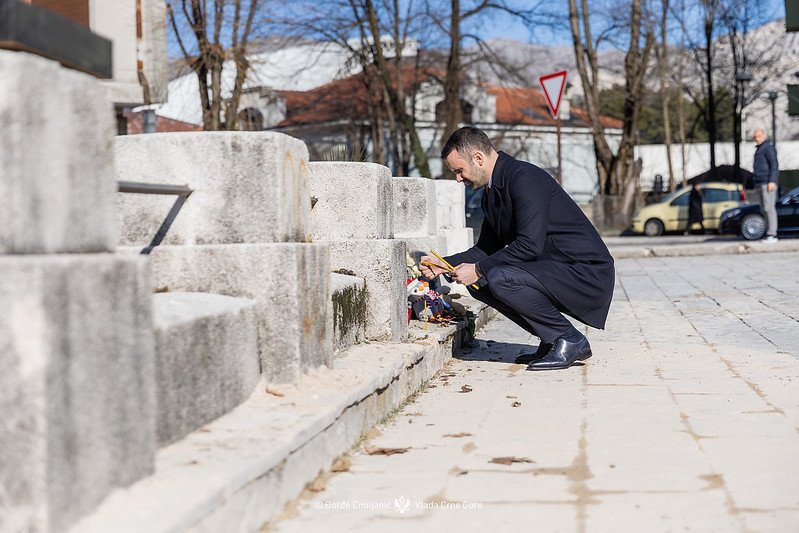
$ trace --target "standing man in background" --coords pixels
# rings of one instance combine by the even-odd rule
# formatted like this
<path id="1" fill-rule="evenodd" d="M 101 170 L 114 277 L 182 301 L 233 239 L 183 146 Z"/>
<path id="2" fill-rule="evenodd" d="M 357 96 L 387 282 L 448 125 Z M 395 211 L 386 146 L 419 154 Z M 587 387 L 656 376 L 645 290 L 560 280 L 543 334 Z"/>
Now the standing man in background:
<path id="1" fill-rule="evenodd" d="M 761 242 L 772 243 L 777 241 L 777 216 L 775 207 L 777 196 L 779 177 L 779 170 L 776 150 L 773 144 L 767 141 L 767 136 L 763 129 L 757 128 L 753 136 L 757 145 L 753 165 L 753 185 L 761 191 L 761 205 L 766 215 L 768 224 L 767 235 Z"/>

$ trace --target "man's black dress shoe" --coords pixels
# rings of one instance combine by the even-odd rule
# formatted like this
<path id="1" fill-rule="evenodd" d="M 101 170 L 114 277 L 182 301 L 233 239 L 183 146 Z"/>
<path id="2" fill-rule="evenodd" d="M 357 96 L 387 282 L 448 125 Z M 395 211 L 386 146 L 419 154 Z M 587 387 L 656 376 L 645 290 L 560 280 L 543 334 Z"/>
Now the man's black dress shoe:
<path id="1" fill-rule="evenodd" d="M 581 361 L 590 358 L 592 354 L 590 345 L 587 339 L 581 335 L 582 338 L 576 341 L 571 341 L 567 340 L 563 337 L 559 337 L 553 344 L 546 356 L 541 359 L 530 362 L 526 370 L 532 371 L 547 370 L 565 369 L 569 367 L 577 361 Z"/>
<path id="2" fill-rule="evenodd" d="M 518 356 L 515 360 L 515 364 L 528 364 L 539 359 L 543 358 L 548 353 L 552 346 L 552 344 L 540 343 L 535 353 L 522 354 Z"/>

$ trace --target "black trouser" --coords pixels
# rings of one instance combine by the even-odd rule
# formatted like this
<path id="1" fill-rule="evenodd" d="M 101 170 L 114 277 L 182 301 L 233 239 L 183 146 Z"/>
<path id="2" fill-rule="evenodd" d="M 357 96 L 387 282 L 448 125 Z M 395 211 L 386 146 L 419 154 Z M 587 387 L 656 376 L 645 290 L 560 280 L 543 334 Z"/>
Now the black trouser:
<path id="1" fill-rule="evenodd" d="M 504 265 L 493 267 L 486 278 L 488 283 L 477 290 L 468 287 L 470 294 L 478 300 L 492 307 L 527 331 L 540 338 L 543 343 L 549 344 L 565 333 L 570 331 L 574 328 L 561 312 L 565 310 L 534 275 L 519 267 Z"/>

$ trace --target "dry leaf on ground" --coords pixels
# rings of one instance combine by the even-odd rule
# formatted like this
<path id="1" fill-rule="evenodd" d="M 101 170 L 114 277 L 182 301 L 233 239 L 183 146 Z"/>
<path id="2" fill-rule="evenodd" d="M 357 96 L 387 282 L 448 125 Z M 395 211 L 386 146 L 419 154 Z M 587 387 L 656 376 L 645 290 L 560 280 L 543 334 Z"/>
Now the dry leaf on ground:
<path id="1" fill-rule="evenodd" d="M 401 448 L 391 448 L 379 447 L 373 448 L 368 446 L 365 450 L 367 454 L 372 455 L 390 455 L 406 453 L 410 449 L 409 447 Z"/>
<path id="2" fill-rule="evenodd" d="M 534 463 L 534 461 L 529 459 L 525 457 L 513 457 L 510 456 L 506 457 L 495 457 L 488 462 L 492 463 L 506 465 L 510 465 L 513 463 Z"/>
<path id="3" fill-rule="evenodd" d="M 271 386 L 267 386 L 266 391 L 267 393 L 278 397 L 282 397 L 285 396 L 285 393 L 277 388 L 274 387 L 270 385 Z"/>
<path id="4" fill-rule="evenodd" d="M 511 403 L 512 407 L 518 407 L 522 405 L 521 402 L 517 401 L 515 401 Z"/>
<path id="5" fill-rule="evenodd" d="M 445 434 L 444 437 L 460 438 L 461 437 L 472 436 L 472 434 L 467 432 L 461 432 L 459 433 Z"/>
<path id="6" fill-rule="evenodd" d="M 471 386 L 467 385 L 463 385 L 461 388 L 460 392 L 463 393 L 473 392 L 473 388 Z"/>
<path id="7" fill-rule="evenodd" d="M 333 472 L 345 472 L 350 470 L 352 463 L 351 458 L 346 456 L 340 458 L 332 465 L 331 470 Z"/>

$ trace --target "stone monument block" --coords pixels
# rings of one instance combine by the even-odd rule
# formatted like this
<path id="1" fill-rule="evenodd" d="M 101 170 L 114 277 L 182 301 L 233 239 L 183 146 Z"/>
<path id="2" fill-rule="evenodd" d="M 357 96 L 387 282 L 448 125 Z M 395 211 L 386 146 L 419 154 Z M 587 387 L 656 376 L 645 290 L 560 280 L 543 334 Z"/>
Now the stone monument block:
<path id="1" fill-rule="evenodd" d="M 434 181 L 436 192 L 437 206 L 436 211 L 437 225 L 437 229 L 462 228 L 466 226 L 465 215 L 465 185 L 454 180 L 440 179 Z"/>
<path id="2" fill-rule="evenodd" d="M 435 180 L 424 178 L 402 177 L 396 177 L 392 179 L 393 193 L 393 199 L 394 237 L 401 237 L 412 235 L 434 235 L 437 230 L 437 219 L 436 215 L 437 203 Z"/>
<path id="3" fill-rule="evenodd" d="M 337 241 L 330 243 L 330 263 L 333 270 L 346 269 L 365 279 L 366 303 L 366 339 L 371 340 L 387 340 L 402 343 L 407 337 L 407 303 L 405 255 L 406 251 L 405 243 L 401 240 L 389 239 Z"/>
<path id="4" fill-rule="evenodd" d="M 450 255 L 464 251 L 470 248 L 474 245 L 474 233 L 472 228 L 466 227 L 461 228 L 452 228 L 440 230 L 439 235 L 442 241 L 442 251 L 438 253 L 445 255 Z"/>
<path id="5" fill-rule="evenodd" d="M 311 233 L 310 218 L 311 198 L 308 181 L 308 150 L 302 141 L 277 132 L 184 132 L 120 136 L 115 139 L 116 175 L 118 180 L 157 184 L 186 185 L 193 191 L 171 226 L 162 244 L 214 244 L 292 242 L 309 242 Z M 117 200 L 120 245 L 148 245 L 177 197 L 136 194 L 121 194 Z"/>
<path id="6" fill-rule="evenodd" d="M 258 244 L 175 246 L 157 246 L 151 254 L 154 287 L 177 291 L 212 293 L 254 299 L 261 370 L 271 382 L 296 382 L 307 369 L 332 364 L 332 336 L 329 250 L 327 244 L 291 243 Z"/>
<path id="7" fill-rule="evenodd" d="M 80 517 L 93 509 L 113 489 L 126 486 L 152 472 L 155 449 L 155 383 L 150 284 L 146 259 L 138 257 L 124 257 L 105 254 L 0 255 L 0 369 L 0 524 L 4 531 L 64 531 Z"/>
<path id="8" fill-rule="evenodd" d="M 393 237 L 392 180 L 390 170 L 385 166 L 369 163 L 327 162 L 314 162 L 309 164 L 311 191 L 317 202 L 311 213 L 314 241 L 332 241 L 354 239 L 388 239 Z"/>
<path id="9" fill-rule="evenodd" d="M 365 340 L 366 336 L 366 300 L 365 283 L 363 279 L 359 277 L 335 273 L 331 273 L 333 332 L 334 351 L 339 352 L 344 351 L 356 344 Z"/>
<path id="10" fill-rule="evenodd" d="M 113 203 L 116 192 L 111 141 L 114 135 L 113 110 L 99 81 L 92 76 L 63 68 L 56 62 L 26 53 L 0 50 L 0 205 L 0 252 L 9 254 L 113 251 L 116 238 L 113 220 Z"/>
<path id="11" fill-rule="evenodd" d="M 156 346 L 157 420 L 157 434 L 159 446 L 163 446 L 181 438 L 190 432 L 231 410 L 250 396 L 259 378 L 260 370 L 257 348 L 257 329 L 254 310 L 255 302 L 247 299 L 206 293 L 167 292 L 154 294 L 153 309 Z"/>

